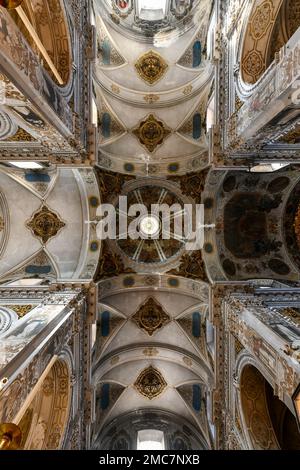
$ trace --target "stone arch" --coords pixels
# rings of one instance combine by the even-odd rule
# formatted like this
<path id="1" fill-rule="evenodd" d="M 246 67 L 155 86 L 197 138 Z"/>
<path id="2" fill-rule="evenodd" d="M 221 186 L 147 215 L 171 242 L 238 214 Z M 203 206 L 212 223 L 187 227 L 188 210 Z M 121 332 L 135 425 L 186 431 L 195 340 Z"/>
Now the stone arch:
<path id="1" fill-rule="evenodd" d="M 245 34 L 243 40 L 241 60 L 241 76 L 244 82 L 252 85 L 256 83 L 272 63 L 276 57 L 276 53 L 287 43 L 300 25 L 300 13 L 299 2 L 292 0 L 256 0 L 253 5 L 247 25 Z"/>
<path id="2" fill-rule="evenodd" d="M 66 14 L 62 0 L 25 0 L 21 3 L 23 9 L 38 35 L 42 43 L 49 55 L 62 79 L 62 86 L 66 85 L 70 79 L 72 68 L 72 61 L 71 44 L 69 31 L 69 27 Z M 12 16 L 18 27 L 34 51 L 40 56 L 45 68 L 56 83 L 58 82 L 51 69 L 41 55 L 35 43 L 17 12 L 14 10 L 9 10 L 10 15 Z"/>
<path id="3" fill-rule="evenodd" d="M 248 363 L 242 369 L 240 373 L 240 401 L 244 424 L 246 428 L 246 433 L 249 438 L 249 443 L 252 448 L 259 450 L 281 449 L 285 450 L 300 449 L 300 438 L 295 417 L 287 406 L 278 397 L 274 396 L 274 391 L 273 387 L 258 368 L 252 363 Z"/>
<path id="4" fill-rule="evenodd" d="M 151 429 L 164 432 L 164 437 L 166 450 L 208 450 L 210 447 L 210 443 L 206 441 L 199 428 L 183 417 L 181 415 L 158 408 L 144 408 L 125 413 L 106 424 L 99 434 L 93 446 L 93 449 L 110 450 L 136 450 L 137 446 L 137 439 L 138 431 Z"/>
<path id="5" fill-rule="evenodd" d="M 69 418 L 69 413 L 71 401 L 71 380 L 69 368 L 67 364 L 64 360 L 59 359 L 55 361 L 29 405 L 27 407 L 21 419 L 18 424 L 21 429 L 23 434 L 21 448 L 28 450 L 50 450 L 60 449 L 64 438 Z"/>
<path id="6" fill-rule="evenodd" d="M 9 330 L 14 323 L 18 320 L 18 316 L 16 312 L 6 307 L 1 306 L 0 309 L 0 337 Z"/>

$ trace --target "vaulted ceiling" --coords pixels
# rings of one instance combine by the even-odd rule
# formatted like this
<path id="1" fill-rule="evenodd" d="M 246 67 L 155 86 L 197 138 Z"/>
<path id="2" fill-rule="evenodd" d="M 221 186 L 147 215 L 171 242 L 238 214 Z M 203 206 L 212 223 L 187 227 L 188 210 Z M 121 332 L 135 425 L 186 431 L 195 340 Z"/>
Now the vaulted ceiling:
<path id="1" fill-rule="evenodd" d="M 95 19 L 97 31 L 97 57 L 95 67 L 94 94 L 98 112 L 98 163 L 100 167 L 125 173 L 151 175 L 157 173 L 162 174 L 183 173 L 194 170 L 200 170 L 208 165 L 208 151 L 206 133 L 206 111 L 213 78 L 213 68 L 210 62 L 206 40 L 212 4 L 211 0 L 202 2 L 197 10 L 197 18 L 191 18 L 190 28 L 180 37 L 174 36 L 175 26 L 161 41 L 154 36 L 148 37 L 146 42 L 139 41 L 134 37 L 124 39 L 123 21 L 121 16 L 119 28 L 113 28 L 101 15 L 101 2 L 95 2 Z"/>
<path id="2" fill-rule="evenodd" d="M 117 2 L 95 1 L 95 21 L 97 36 L 97 56 L 94 71 L 94 99 L 97 110 L 97 151 L 102 202 L 113 204 L 117 209 L 119 195 L 127 196 L 128 206 L 142 201 L 150 210 L 151 204 L 163 203 L 183 205 L 188 202 L 194 206 L 200 202 L 209 163 L 206 114 L 213 81 L 213 72 L 207 40 L 212 5 L 210 1 L 194 2 L 194 9 L 188 9 L 181 19 L 169 14 L 166 26 L 140 22 L 129 6 L 125 13 Z M 123 440 L 121 420 L 138 412 L 140 417 L 152 411 L 156 417 L 166 412 L 192 429 L 196 427 L 201 448 L 211 447 L 211 437 L 207 417 L 207 408 L 213 382 L 213 354 L 208 345 L 207 335 L 213 345 L 213 328 L 209 323 L 209 289 L 201 252 L 189 252 L 185 250 L 186 238 L 163 240 L 161 236 L 156 240 L 108 240 L 103 244 L 102 255 L 96 279 L 99 283 L 99 304 L 93 361 L 93 373 L 95 390 L 96 418 L 94 429 L 94 448 L 106 446 L 108 423 L 117 422 Z"/>

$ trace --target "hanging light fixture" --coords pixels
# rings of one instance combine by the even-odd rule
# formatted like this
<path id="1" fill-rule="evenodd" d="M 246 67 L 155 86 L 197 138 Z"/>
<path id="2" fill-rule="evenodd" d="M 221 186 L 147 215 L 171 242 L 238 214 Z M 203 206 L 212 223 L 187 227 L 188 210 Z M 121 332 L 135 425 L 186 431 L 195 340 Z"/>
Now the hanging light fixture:
<path id="1" fill-rule="evenodd" d="M 0 6 L 1 6 L 7 9 L 14 9 L 20 6 L 23 1 L 24 0 L 0 0 Z"/>
<path id="2" fill-rule="evenodd" d="M 296 418 L 298 426 L 298 428 L 300 433 L 300 383 L 297 388 L 292 397 L 294 407 L 296 414 Z"/>
<path id="3" fill-rule="evenodd" d="M 15 450 L 19 449 L 21 443 L 22 437 L 22 433 L 19 427 L 16 425 L 12 423 L 3 423 L 5 424 L 0 424 L 0 450 Z"/>

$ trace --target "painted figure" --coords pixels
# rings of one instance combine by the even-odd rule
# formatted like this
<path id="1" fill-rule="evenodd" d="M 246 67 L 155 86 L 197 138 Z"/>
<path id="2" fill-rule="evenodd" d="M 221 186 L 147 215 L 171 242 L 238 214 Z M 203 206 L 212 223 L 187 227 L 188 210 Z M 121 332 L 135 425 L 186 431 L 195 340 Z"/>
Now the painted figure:
<path id="1" fill-rule="evenodd" d="M 116 2 L 117 6 L 121 9 L 126 9 L 128 7 L 129 3 L 129 1 L 127 0 L 117 0 Z"/>

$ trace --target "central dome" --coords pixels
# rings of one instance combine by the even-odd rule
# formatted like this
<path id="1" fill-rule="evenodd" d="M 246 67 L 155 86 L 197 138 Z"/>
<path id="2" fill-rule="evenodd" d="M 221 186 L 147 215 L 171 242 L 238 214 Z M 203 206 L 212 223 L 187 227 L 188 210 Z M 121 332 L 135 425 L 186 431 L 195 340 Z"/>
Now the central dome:
<path id="1" fill-rule="evenodd" d="M 103 18 L 113 27 L 118 29 L 122 28 L 123 34 L 127 32 L 129 35 L 136 34 L 143 38 L 142 40 L 149 42 L 157 34 L 162 32 L 166 34 L 175 32 L 180 35 L 194 25 L 193 19 L 199 4 L 199 0 L 106 0 L 96 0 L 96 5 Z"/>
<path id="2" fill-rule="evenodd" d="M 184 204 L 180 197 L 168 189 L 157 185 L 152 184 L 138 187 L 126 193 L 128 208 L 137 204 L 143 204 L 147 213 L 137 214 L 136 218 L 138 230 L 140 234 L 139 239 L 133 239 L 129 236 L 125 239 L 117 239 L 118 248 L 129 258 L 136 263 L 166 263 L 172 258 L 178 256 L 184 248 L 186 241 L 183 234 L 181 237 L 177 235 L 175 223 L 179 224 L 179 217 L 183 216 L 184 208 Z M 169 214 L 156 213 L 155 206 L 164 205 L 172 209 Z M 136 217 L 129 217 L 129 224 L 134 221 Z M 122 213 L 117 205 L 117 215 Z M 128 229 L 130 233 L 130 226 Z M 176 209 L 174 213 L 173 209 Z"/>

